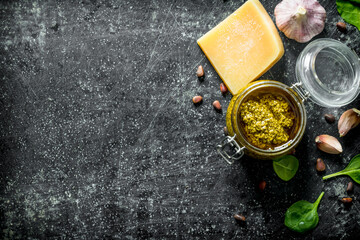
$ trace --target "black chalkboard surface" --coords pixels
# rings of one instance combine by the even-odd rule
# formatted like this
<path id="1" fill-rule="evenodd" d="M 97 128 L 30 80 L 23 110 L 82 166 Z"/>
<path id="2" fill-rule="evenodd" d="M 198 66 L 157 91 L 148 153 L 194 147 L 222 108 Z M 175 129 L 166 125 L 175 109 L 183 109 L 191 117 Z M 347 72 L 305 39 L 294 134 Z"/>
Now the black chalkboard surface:
<path id="1" fill-rule="evenodd" d="M 328 124 L 324 119 L 324 113 L 333 114 L 338 120 L 343 111 L 353 107 L 360 107 L 360 98 L 342 108 L 323 108 L 309 101 L 305 102 L 309 121 L 304 136 L 294 155 L 300 160 L 299 170 L 292 180 L 285 182 L 278 178 L 273 170 L 271 161 L 263 161 L 246 157 L 231 166 L 227 165 L 216 152 L 216 146 L 223 137 L 226 109 L 232 96 L 218 91 L 221 80 L 195 41 L 239 7 L 245 1 L 195 0 L 112 1 L 0 1 L 0 215 L 1 239 L 331 239 L 354 239 L 360 236 L 360 186 L 355 184 L 352 205 L 346 206 L 338 200 L 346 196 L 346 185 L 351 179 L 345 176 L 323 181 L 315 168 L 316 159 L 322 157 L 326 165 L 326 174 L 342 170 L 353 156 L 360 153 L 360 127 L 354 129 L 340 139 L 345 151 L 339 155 L 330 155 L 317 150 L 314 139 L 317 135 L 326 134 L 338 137 L 337 124 Z M 300 235 L 290 231 L 283 224 L 286 209 L 293 203 L 301 199 L 314 202 L 322 190 L 325 194 L 318 210 L 320 218 L 318 226 L 310 232 Z M 336 23 L 342 20 L 336 9 L 335 0 L 329 1 L 320 1 L 328 13 L 324 31 L 314 38 L 333 38 L 346 44 L 360 56 L 360 32 L 353 25 L 347 25 L 347 33 L 337 31 Z M 290 85 L 295 82 L 295 59 L 306 45 L 290 40 L 281 33 L 286 55 L 260 79 L 273 79 Z M 274 8 L 279 1 L 262 0 L 263 5 L 274 21 Z M 199 64 L 205 69 L 205 81 L 198 81 L 195 73 Z M 204 97 L 202 105 L 194 106 L 191 100 L 196 94 Z M 246 223 L 239 223 L 232 217 L 236 212 L 246 216 Z M 219 99 L 223 112 L 215 112 L 211 103 Z M 258 183 L 264 179 L 267 183 L 264 192 L 258 191 Z"/>

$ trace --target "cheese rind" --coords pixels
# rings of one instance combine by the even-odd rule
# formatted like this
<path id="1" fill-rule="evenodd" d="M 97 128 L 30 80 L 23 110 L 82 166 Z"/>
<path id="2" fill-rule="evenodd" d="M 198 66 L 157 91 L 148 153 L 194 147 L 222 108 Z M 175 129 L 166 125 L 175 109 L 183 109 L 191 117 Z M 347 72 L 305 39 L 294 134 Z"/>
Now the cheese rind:
<path id="1" fill-rule="evenodd" d="M 258 78 L 274 65 L 284 54 L 284 48 L 281 39 L 273 22 L 261 3 L 257 0 L 248 0 L 242 6 L 211 30 L 197 40 L 197 42 L 209 60 L 232 94 L 235 95 L 250 82 Z"/>

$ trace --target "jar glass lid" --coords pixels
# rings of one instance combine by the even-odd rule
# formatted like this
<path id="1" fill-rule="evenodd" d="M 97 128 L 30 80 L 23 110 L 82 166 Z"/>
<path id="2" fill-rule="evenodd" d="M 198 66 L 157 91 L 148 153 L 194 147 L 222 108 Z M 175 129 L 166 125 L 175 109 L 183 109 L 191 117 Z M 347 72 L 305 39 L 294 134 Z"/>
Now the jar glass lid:
<path id="1" fill-rule="evenodd" d="M 308 94 L 311 100 L 320 105 L 327 107 L 339 107 L 350 103 L 358 96 L 360 89 L 360 60 L 356 53 L 349 48 L 344 44 L 338 41 L 331 39 L 319 39 L 308 44 L 298 57 L 296 64 L 296 76 L 297 80 Z"/>

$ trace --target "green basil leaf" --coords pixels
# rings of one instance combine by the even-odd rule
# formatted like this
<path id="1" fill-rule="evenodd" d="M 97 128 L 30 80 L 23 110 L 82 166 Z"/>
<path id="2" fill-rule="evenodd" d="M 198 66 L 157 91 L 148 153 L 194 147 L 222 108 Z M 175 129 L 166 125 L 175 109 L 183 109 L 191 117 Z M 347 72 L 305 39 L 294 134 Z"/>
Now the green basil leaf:
<path id="1" fill-rule="evenodd" d="M 337 9 L 342 18 L 347 22 L 355 26 L 360 30 L 360 0 L 336 0 Z"/>
<path id="2" fill-rule="evenodd" d="M 325 192 L 322 192 L 314 204 L 307 201 L 302 200 L 295 203 L 289 207 L 285 214 L 285 219 L 284 224 L 290 229 L 294 231 L 302 233 L 312 229 L 316 227 L 319 221 L 319 217 L 317 212 L 318 206 Z"/>
<path id="3" fill-rule="evenodd" d="M 299 166 L 299 162 L 297 158 L 292 155 L 287 155 L 283 156 L 274 160 L 273 163 L 273 167 L 275 172 L 281 180 L 288 181 L 294 177 L 297 171 Z"/>
<path id="4" fill-rule="evenodd" d="M 323 177 L 323 180 L 337 176 L 343 175 L 347 175 L 351 177 L 354 181 L 360 184 L 360 154 L 359 154 L 352 158 L 352 159 L 348 165 L 344 170 L 328 175 Z"/>

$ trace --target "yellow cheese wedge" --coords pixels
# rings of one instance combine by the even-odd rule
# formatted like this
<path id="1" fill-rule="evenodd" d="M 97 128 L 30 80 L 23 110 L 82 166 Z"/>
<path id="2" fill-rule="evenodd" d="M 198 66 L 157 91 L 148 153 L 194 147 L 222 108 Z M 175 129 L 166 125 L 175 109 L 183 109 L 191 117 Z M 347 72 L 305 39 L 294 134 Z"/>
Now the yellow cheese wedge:
<path id="1" fill-rule="evenodd" d="M 284 48 L 281 39 L 273 22 L 261 3 L 257 0 L 249 0 L 238 9 L 219 24 L 203 36 L 197 40 L 197 42 L 209 60 L 232 94 L 235 95 L 250 82 L 258 78 L 275 64 L 284 55 Z"/>

